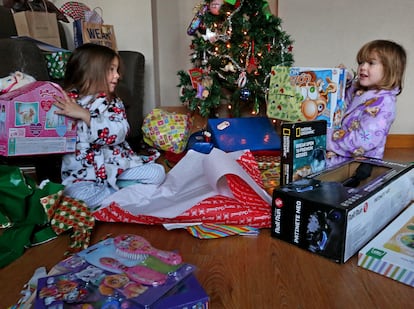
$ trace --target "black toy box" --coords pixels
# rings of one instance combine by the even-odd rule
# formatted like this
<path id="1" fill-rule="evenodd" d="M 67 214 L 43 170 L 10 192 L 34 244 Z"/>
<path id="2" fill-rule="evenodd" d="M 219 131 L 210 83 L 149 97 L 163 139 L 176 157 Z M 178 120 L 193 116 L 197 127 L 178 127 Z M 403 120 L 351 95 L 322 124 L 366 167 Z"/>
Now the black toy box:
<path id="1" fill-rule="evenodd" d="M 281 127 L 282 142 L 281 143 L 282 147 L 281 156 L 281 185 L 285 185 L 293 181 L 298 180 L 311 174 L 322 171 L 326 168 L 326 144 L 327 122 L 323 120 L 283 123 Z"/>
<path id="2" fill-rule="evenodd" d="M 414 165 L 407 163 L 401 163 L 372 159 L 363 159 L 350 161 L 335 167 L 280 187 L 274 190 L 272 205 L 272 220 L 271 235 L 302 248 L 340 263 L 344 263 L 360 249 L 392 220 L 413 200 L 414 178 Z"/>

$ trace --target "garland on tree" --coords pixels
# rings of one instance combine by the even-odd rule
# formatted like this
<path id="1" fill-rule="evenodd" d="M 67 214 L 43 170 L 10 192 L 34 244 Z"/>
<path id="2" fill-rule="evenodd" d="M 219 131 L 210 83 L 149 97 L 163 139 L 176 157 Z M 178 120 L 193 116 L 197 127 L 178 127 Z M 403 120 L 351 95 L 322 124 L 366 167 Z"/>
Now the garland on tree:
<path id="1" fill-rule="evenodd" d="M 293 64 L 292 45 L 292 40 L 281 28 L 281 19 L 271 13 L 267 0 L 206 0 L 195 7 L 195 15 L 187 30 L 188 35 L 193 36 L 191 46 L 192 54 L 191 61 L 194 67 L 187 71 L 182 70 L 178 72 L 181 102 L 189 107 L 192 111 L 198 110 L 203 117 L 210 117 L 221 104 L 225 103 L 233 117 L 239 117 L 242 108 L 247 107 L 254 115 L 264 111 L 271 67 L 277 65 L 289 66 Z"/>

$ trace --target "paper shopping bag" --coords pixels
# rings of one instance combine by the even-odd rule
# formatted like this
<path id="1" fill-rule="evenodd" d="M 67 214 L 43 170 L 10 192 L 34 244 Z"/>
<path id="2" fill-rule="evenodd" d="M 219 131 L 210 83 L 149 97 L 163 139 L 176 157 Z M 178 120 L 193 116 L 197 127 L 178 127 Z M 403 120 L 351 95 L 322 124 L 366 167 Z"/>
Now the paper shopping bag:
<path id="1" fill-rule="evenodd" d="M 115 34 L 113 25 L 92 23 L 86 22 L 82 20 L 75 20 L 73 24 L 74 34 L 75 47 L 79 46 L 86 43 L 92 43 L 109 47 L 117 51 L 117 46 Z"/>
<path id="2" fill-rule="evenodd" d="M 13 14 L 13 16 L 18 36 L 28 36 L 41 41 L 45 42 L 54 46 L 61 47 L 61 44 L 56 14 L 52 13 L 35 11 L 21 11 Z"/>
<path id="3" fill-rule="evenodd" d="M 82 33 L 83 43 L 92 43 L 109 47 L 117 51 L 117 49 L 115 34 L 113 25 L 103 24 L 99 24 L 86 22 L 82 22 Z"/>

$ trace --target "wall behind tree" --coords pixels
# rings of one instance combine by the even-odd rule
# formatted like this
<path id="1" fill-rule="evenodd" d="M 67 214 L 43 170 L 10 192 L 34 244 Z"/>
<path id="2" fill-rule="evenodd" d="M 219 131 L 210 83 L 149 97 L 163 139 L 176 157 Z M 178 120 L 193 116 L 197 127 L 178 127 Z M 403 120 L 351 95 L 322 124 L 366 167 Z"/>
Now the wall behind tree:
<path id="1" fill-rule="evenodd" d="M 342 63 L 351 68 L 356 69 L 355 57 L 358 50 L 365 42 L 379 38 L 390 39 L 402 44 L 406 49 L 408 57 L 408 65 L 403 93 L 398 97 L 397 118 L 391 129 L 392 134 L 414 134 L 411 103 L 414 93 L 414 88 L 410 87 L 414 79 L 413 66 L 411 59 L 414 43 L 413 27 L 411 21 L 414 14 L 414 0 L 367 0 L 363 1 L 353 0 L 314 0 L 310 1 L 294 0 L 269 0 L 272 10 L 279 1 L 278 12 L 283 21 L 282 26 L 294 41 L 293 49 L 296 65 L 304 66 L 331 67 Z M 104 10 L 104 21 L 115 25 L 119 50 L 139 50 L 146 56 L 146 88 L 144 113 L 157 106 L 180 105 L 177 85 L 179 81 L 177 71 L 191 68 L 190 49 L 191 37 L 187 35 L 186 30 L 194 15 L 193 8 L 203 0 L 122 0 L 118 1 L 102 0 L 84 0 L 83 2 L 92 7 L 101 6 Z M 68 1 L 54 0 L 55 5 L 59 6 Z"/>

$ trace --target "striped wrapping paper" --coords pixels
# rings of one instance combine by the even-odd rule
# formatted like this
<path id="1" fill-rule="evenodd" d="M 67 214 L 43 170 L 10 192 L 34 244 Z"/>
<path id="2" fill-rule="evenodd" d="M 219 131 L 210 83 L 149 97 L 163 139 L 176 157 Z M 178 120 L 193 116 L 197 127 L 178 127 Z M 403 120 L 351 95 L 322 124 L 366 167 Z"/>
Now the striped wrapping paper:
<path id="1" fill-rule="evenodd" d="M 213 224 L 209 224 L 205 224 L 197 225 L 187 227 L 187 231 L 195 237 L 201 239 L 209 239 L 220 238 L 234 235 L 253 236 L 257 236 L 259 233 L 259 229 L 254 227 L 246 226 L 227 225 Z"/>

